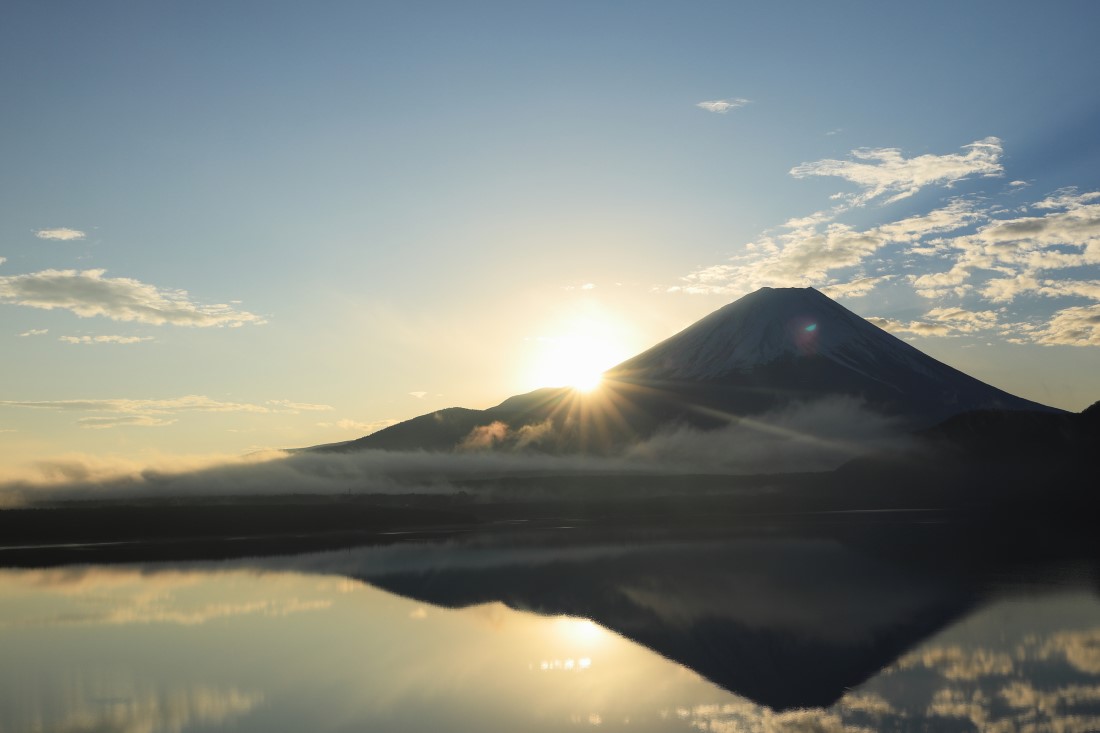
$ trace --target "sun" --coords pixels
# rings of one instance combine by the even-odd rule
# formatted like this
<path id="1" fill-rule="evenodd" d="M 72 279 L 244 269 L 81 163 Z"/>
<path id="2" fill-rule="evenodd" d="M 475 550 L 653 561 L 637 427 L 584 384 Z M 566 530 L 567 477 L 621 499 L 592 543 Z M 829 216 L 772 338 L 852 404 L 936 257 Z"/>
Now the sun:
<path id="1" fill-rule="evenodd" d="M 589 313 L 568 318 L 556 324 L 549 335 L 535 339 L 537 345 L 527 381 L 535 387 L 551 387 L 566 386 L 581 392 L 590 392 L 600 387 L 604 371 L 629 357 L 629 353 L 621 338 L 622 330 L 606 315 Z"/>

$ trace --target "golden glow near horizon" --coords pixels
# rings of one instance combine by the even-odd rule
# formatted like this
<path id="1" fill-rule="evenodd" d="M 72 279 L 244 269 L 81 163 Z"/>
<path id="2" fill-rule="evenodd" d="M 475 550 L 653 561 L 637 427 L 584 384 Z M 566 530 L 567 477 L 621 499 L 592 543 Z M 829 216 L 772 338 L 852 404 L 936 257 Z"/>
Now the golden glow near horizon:
<path id="1" fill-rule="evenodd" d="M 602 311 L 589 309 L 585 312 L 566 317 L 554 327 L 550 336 L 540 336 L 536 340 L 538 348 L 528 372 L 528 381 L 533 388 L 568 386 L 582 392 L 592 391 L 601 384 L 603 372 L 628 358 L 631 354 L 621 335 L 623 331 L 615 319 Z"/>

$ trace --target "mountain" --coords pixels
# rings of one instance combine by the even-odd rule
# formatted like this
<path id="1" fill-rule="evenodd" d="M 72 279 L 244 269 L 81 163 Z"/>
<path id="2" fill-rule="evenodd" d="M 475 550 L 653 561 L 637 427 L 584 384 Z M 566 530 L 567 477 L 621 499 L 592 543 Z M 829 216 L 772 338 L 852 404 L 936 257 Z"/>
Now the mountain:
<path id="1" fill-rule="evenodd" d="M 613 453 L 673 423 L 706 430 L 721 427 L 743 416 L 757 415 L 785 406 L 833 397 L 850 397 L 913 428 L 926 428 L 954 415 L 979 409 L 1058 411 L 999 390 L 938 361 L 861 318 L 813 288 L 762 288 L 720 309 L 650 349 L 606 371 L 601 389 L 587 395 L 568 388 L 548 388 L 517 396 L 486 410 L 449 408 L 408 420 L 354 441 L 315 447 L 320 451 L 350 451 L 362 449 L 413 450 L 502 447 L 556 452 Z"/>

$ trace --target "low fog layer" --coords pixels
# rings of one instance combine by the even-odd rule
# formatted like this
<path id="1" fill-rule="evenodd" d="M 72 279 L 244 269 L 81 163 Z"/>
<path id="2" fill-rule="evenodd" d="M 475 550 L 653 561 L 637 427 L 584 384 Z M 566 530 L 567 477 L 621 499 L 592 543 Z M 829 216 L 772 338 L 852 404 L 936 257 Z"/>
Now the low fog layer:
<path id="1" fill-rule="evenodd" d="M 706 431 L 672 426 L 616 457 L 544 454 L 526 447 L 510 451 L 482 448 L 481 434 L 492 426 L 478 426 L 454 453 L 366 451 L 347 453 L 321 453 L 272 451 L 244 456 L 167 457 L 147 466 L 124 460 L 76 455 L 31 464 L 21 474 L 2 477 L 0 484 L 0 507 L 50 500 L 171 496 L 355 493 L 455 492 L 455 482 L 472 479 L 577 474 L 745 474 L 829 470 L 854 457 L 879 450 L 900 448 L 908 440 L 892 420 L 870 410 L 851 398 L 830 398 L 810 403 L 794 405 L 753 418 L 743 418 L 718 430 Z"/>

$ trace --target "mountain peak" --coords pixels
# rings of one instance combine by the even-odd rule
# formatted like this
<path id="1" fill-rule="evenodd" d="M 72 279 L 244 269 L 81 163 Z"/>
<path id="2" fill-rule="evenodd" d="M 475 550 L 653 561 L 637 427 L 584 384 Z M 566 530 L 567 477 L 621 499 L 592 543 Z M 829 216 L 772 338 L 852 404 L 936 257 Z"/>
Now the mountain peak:
<path id="1" fill-rule="evenodd" d="M 874 326 L 813 288 L 765 288 L 755 291 L 723 307 L 667 340 L 610 370 L 614 374 L 650 380 L 707 381 L 750 370 L 782 359 L 817 355 L 850 365 L 857 351 L 887 347 L 908 356 L 916 350 Z"/>
<path id="2" fill-rule="evenodd" d="M 451 410 L 424 415 L 330 450 L 365 448 L 450 450 L 465 444 L 474 430 L 497 424 L 504 426 L 514 445 L 523 440 L 524 430 L 539 436 L 541 450 L 610 452 L 649 436 L 664 425 L 684 424 L 707 429 L 727 424 L 730 417 L 765 413 L 782 407 L 836 397 L 854 399 L 868 407 L 913 426 L 926 427 L 954 414 L 977 409 L 1052 410 L 995 388 L 942 363 L 879 328 L 812 288 L 762 288 L 725 306 L 673 336 L 605 373 L 604 389 L 588 399 L 578 413 L 568 389 L 541 390 L 511 398 L 488 410 Z"/>

